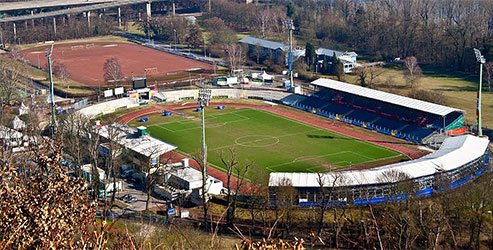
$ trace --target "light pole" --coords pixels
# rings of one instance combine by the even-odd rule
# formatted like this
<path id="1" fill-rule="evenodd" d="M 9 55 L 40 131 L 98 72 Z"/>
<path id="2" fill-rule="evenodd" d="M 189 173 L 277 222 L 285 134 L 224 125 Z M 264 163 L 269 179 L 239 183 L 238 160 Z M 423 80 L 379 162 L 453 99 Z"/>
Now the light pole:
<path id="1" fill-rule="evenodd" d="M 203 184 L 204 186 L 207 180 L 207 147 L 205 139 L 205 107 L 207 107 L 211 98 L 211 89 L 206 88 L 205 84 L 199 89 L 198 104 L 198 105 L 201 109 L 201 115 L 202 137 L 202 152 L 203 156 L 202 177 Z M 206 197 L 206 195 L 204 192 L 203 196 Z M 205 199 L 204 202 L 205 204 Z"/>
<path id="2" fill-rule="evenodd" d="M 55 110 L 54 91 L 54 87 L 52 73 L 52 60 L 53 44 L 49 52 L 47 52 L 46 56 L 48 59 L 49 78 L 50 84 L 50 91 L 52 107 L 51 122 L 52 128 L 54 131 L 55 127 L 55 121 L 56 123 L 55 116 Z"/>
<path id="3" fill-rule="evenodd" d="M 176 33 L 176 29 L 173 29 L 174 33 L 174 37 L 175 51 L 176 49 L 177 37 Z"/>
<path id="4" fill-rule="evenodd" d="M 289 17 L 285 22 L 286 29 L 290 30 L 289 31 L 289 45 L 288 62 L 290 81 L 290 85 L 294 87 L 293 76 L 292 58 L 293 48 L 293 30 L 295 29 L 292 18 L 291 20 Z"/>
<path id="5" fill-rule="evenodd" d="M 477 61 L 480 65 L 480 70 L 479 85 L 477 95 L 477 108 L 476 112 L 477 116 L 477 122 L 478 136 L 482 136 L 481 119 L 481 105 L 482 85 L 482 74 L 483 64 L 486 63 L 486 59 L 482 56 L 480 50 L 473 48 Z"/>

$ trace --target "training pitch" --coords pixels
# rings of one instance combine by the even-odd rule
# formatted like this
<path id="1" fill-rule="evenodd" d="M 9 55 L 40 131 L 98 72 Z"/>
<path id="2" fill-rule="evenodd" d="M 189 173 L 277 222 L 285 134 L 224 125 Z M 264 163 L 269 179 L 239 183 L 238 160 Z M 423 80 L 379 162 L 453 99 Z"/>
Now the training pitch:
<path id="1" fill-rule="evenodd" d="M 158 80 L 188 71 L 194 71 L 201 69 L 207 72 L 213 69 L 212 65 L 195 60 L 176 55 L 139 45 L 128 43 L 94 42 L 79 43 L 55 44 L 53 54 L 54 64 L 59 63 L 63 63 L 70 74 L 71 79 L 89 86 L 96 86 L 105 84 L 103 66 L 107 59 L 114 57 L 118 58 L 124 76 L 128 78 L 132 76 L 148 76 L 151 80 L 154 78 Z M 50 48 L 50 46 L 41 46 L 28 49 L 22 51 L 23 56 L 32 64 L 46 69 L 47 61 L 45 54 Z M 187 73 L 184 77 L 188 77 Z"/>
<path id="2" fill-rule="evenodd" d="M 370 166 L 397 161 L 404 158 L 402 154 L 383 147 L 359 140 L 306 124 L 264 111 L 245 108 L 228 107 L 222 111 L 212 107 L 206 109 L 206 138 L 208 149 L 208 161 L 217 168 L 225 170 L 219 156 L 222 150 L 227 156 L 230 148 L 234 148 L 239 162 L 243 165 L 250 161 L 255 162 L 256 168 L 269 172 L 323 172 L 342 169 L 352 166 L 363 165 Z M 150 134 L 155 137 L 178 146 L 179 151 L 195 156 L 201 147 L 201 133 L 200 112 L 188 109 L 181 115 L 174 114 L 166 117 L 161 114 L 147 115 L 149 122 L 139 122 L 139 118 L 129 121 L 130 126 L 147 126 Z"/>

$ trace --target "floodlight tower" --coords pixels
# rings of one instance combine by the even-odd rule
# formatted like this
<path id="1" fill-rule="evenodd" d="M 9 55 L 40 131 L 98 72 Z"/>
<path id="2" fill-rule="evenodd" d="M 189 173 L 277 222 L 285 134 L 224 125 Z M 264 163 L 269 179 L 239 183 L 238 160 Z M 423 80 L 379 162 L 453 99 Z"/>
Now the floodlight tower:
<path id="1" fill-rule="evenodd" d="M 289 18 L 288 17 L 285 21 L 286 30 L 287 28 L 289 31 L 289 44 L 288 62 L 290 81 L 291 86 L 294 86 L 293 77 L 292 55 L 293 51 L 293 31 L 295 28 L 293 22 L 293 20 Z"/>
<path id="2" fill-rule="evenodd" d="M 52 128 L 53 128 L 54 130 L 56 121 L 55 118 L 55 110 L 54 91 L 53 77 L 52 68 L 52 61 L 53 45 L 52 45 L 49 52 L 46 53 L 46 57 L 48 58 L 49 76 L 50 86 L 50 92 L 52 108 L 51 121 Z"/>
<path id="3" fill-rule="evenodd" d="M 198 105 L 201 109 L 201 113 L 202 135 L 202 152 L 203 156 L 202 169 L 202 173 L 203 185 L 205 185 L 204 183 L 206 182 L 207 178 L 207 147 L 205 139 L 205 107 L 207 107 L 211 98 L 211 89 L 207 88 L 206 88 L 205 84 L 199 89 L 198 104 Z M 205 198 L 205 194 L 203 194 L 204 196 Z"/>
<path id="4" fill-rule="evenodd" d="M 477 116 L 477 122 L 478 136 L 482 136 L 481 119 L 481 106 L 482 86 L 482 74 L 483 64 L 486 63 L 486 59 L 482 56 L 480 50 L 473 48 L 477 61 L 480 65 L 480 70 L 479 85 L 477 95 L 477 108 L 476 112 Z"/>

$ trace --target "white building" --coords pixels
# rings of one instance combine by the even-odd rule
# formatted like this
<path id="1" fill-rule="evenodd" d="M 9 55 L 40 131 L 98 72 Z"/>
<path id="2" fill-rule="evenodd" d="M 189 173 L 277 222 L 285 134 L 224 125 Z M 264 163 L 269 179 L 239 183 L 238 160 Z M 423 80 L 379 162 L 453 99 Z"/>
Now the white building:
<path id="1" fill-rule="evenodd" d="M 182 195 L 195 204 L 201 204 L 200 200 L 202 192 L 202 173 L 198 170 L 188 165 L 188 159 L 183 159 L 181 163 L 174 164 L 170 164 L 169 171 L 164 177 L 164 181 L 165 185 L 157 185 L 154 189 L 155 193 L 165 198 L 172 199 L 176 198 L 178 195 Z M 208 174 L 206 186 L 207 194 L 212 195 L 220 195 L 223 189 L 223 183 L 219 180 L 209 175 Z"/>
<path id="2" fill-rule="evenodd" d="M 107 177 L 104 170 L 98 167 L 96 167 L 96 169 L 98 173 L 98 177 L 100 182 L 99 192 L 99 196 L 108 195 L 115 190 L 118 191 L 123 191 L 123 183 L 121 180 L 117 180 L 115 184 L 113 181 Z M 87 180 L 86 186 L 87 184 L 88 186 L 91 181 L 93 176 L 92 171 L 93 173 L 93 169 L 91 164 L 88 164 L 81 166 L 82 174 L 83 178 Z"/>
<path id="3" fill-rule="evenodd" d="M 177 149 L 177 147 L 171 144 L 162 141 L 147 134 L 146 131 L 146 127 L 142 126 L 136 129 L 130 127 L 126 125 L 116 123 L 114 124 L 102 126 L 99 131 L 99 135 L 108 141 L 114 140 L 124 148 L 131 151 L 132 162 L 137 168 L 149 166 L 149 163 L 153 165 L 158 164 L 160 156 L 166 153 Z M 114 128 L 114 132 L 110 130 Z"/>
<path id="4" fill-rule="evenodd" d="M 344 67 L 344 73 L 348 73 L 352 72 L 352 69 L 357 59 L 357 54 L 354 52 L 343 52 L 324 48 L 320 48 L 315 51 L 317 58 L 317 62 L 320 61 L 327 60 L 331 60 L 327 58 L 332 58 L 335 54 L 338 59 L 343 63 Z"/>

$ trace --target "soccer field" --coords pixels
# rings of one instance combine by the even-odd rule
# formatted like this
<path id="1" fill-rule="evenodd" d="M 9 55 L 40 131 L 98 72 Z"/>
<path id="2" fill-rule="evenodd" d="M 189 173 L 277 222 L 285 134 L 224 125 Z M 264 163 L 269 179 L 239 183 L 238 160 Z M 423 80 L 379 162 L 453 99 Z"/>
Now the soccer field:
<path id="1" fill-rule="evenodd" d="M 271 172 L 323 172 L 340 169 L 355 165 L 372 165 L 399 160 L 404 157 L 400 153 L 363 141 L 352 138 L 263 111 L 244 108 L 227 107 L 224 111 L 211 107 L 206 109 L 206 138 L 208 149 L 208 161 L 217 168 L 224 169 L 219 156 L 221 151 L 225 152 L 234 147 L 239 163 L 243 165 L 250 161 L 255 162 L 256 170 Z M 182 116 L 176 114 L 166 117 L 160 114 L 150 115 L 148 122 L 131 121 L 128 125 L 135 126 L 143 125 L 148 127 L 148 132 L 155 137 L 178 146 L 179 151 L 192 155 L 196 154 L 201 146 L 201 136 L 200 113 L 193 110 L 186 110 Z"/>

